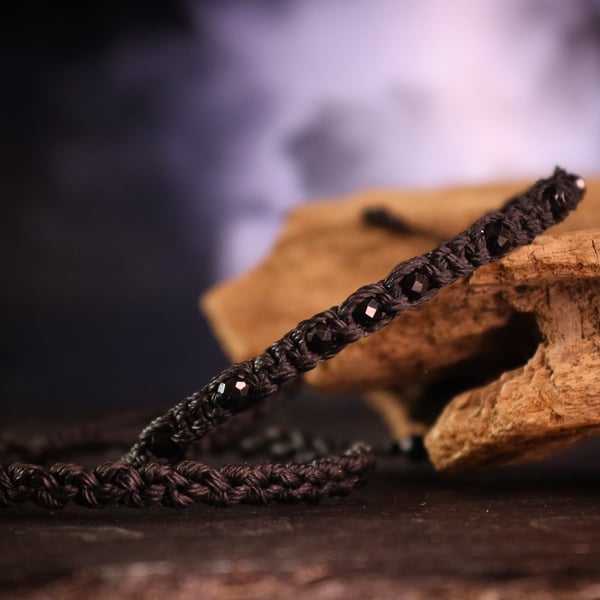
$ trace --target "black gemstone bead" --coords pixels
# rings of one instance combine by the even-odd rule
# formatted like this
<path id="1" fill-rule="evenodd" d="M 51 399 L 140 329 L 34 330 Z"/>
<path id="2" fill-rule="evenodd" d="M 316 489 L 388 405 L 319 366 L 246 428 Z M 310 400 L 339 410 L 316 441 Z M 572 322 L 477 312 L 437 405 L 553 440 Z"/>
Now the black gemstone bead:
<path id="1" fill-rule="evenodd" d="M 581 177 L 577 175 L 569 175 L 568 179 L 569 179 L 574 186 L 579 190 L 582 191 L 586 189 L 586 180 Z"/>
<path id="2" fill-rule="evenodd" d="M 422 436 L 413 435 L 393 442 L 389 452 L 393 455 L 401 455 L 415 462 L 421 462 L 427 460 L 428 456 L 426 448 L 425 448 Z"/>
<path id="3" fill-rule="evenodd" d="M 488 250 L 492 256 L 502 256 L 510 251 L 514 236 L 511 230 L 504 224 L 498 221 L 494 221 L 485 226 L 483 232 Z"/>
<path id="4" fill-rule="evenodd" d="M 430 283 L 427 277 L 422 273 L 415 271 L 416 272 L 410 273 L 403 277 L 400 283 L 401 288 L 405 296 L 412 302 L 413 302 L 421 298 L 430 288 Z"/>
<path id="5" fill-rule="evenodd" d="M 181 455 L 183 452 L 180 446 L 171 439 L 172 431 L 168 425 L 164 425 L 152 432 L 149 444 L 149 449 L 152 454 L 158 458 L 176 458 Z"/>
<path id="6" fill-rule="evenodd" d="M 568 212 L 567 201 L 564 192 L 553 186 L 546 188 L 542 194 L 543 199 L 549 203 L 553 216 L 558 219 L 562 218 Z"/>
<path id="7" fill-rule="evenodd" d="M 378 322 L 383 317 L 383 312 L 380 304 L 373 298 L 369 299 L 367 298 L 357 305 L 352 314 L 354 321 L 359 324 L 365 327 L 371 326 Z"/>
<path id="8" fill-rule="evenodd" d="M 312 351 L 318 353 L 326 351 L 332 348 L 335 342 L 333 333 L 330 328 L 328 328 L 326 324 L 320 323 L 311 328 L 306 334 L 305 338 L 308 348 Z"/>
<path id="9" fill-rule="evenodd" d="M 220 398 L 220 402 L 222 407 L 228 410 L 237 411 L 245 407 L 249 401 L 249 384 L 241 377 L 236 377 L 222 382 L 217 387 L 216 393 Z"/>

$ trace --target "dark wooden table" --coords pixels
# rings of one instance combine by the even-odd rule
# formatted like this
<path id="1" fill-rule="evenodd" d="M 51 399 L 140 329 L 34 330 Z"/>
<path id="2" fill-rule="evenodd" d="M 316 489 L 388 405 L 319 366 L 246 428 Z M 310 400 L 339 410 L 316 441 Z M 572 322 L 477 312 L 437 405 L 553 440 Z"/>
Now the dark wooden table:
<path id="1" fill-rule="evenodd" d="M 54 513 L 33 507 L 0 511 L 0 596 L 8 598 L 386 598 L 600 598 L 600 466 L 595 458 L 599 445 L 590 442 L 558 459 L 524 467 L 450 477 L 404 463 L 401 459 L 384 461 L 363 488 L 342 499 L 327 500 L 316 506 L 242 506 L 224 509 L 198 505 L 187 510 L 115 508 L 93 511 L 72 506 Z M 352 402 L 338 428 L 383 436 L 374 417 Z M 325 408 L 310 404 L 295 410 L 309 422 L 317 415 L 317 426 L 325 430 L 340 413 L 340 403 Z"/>

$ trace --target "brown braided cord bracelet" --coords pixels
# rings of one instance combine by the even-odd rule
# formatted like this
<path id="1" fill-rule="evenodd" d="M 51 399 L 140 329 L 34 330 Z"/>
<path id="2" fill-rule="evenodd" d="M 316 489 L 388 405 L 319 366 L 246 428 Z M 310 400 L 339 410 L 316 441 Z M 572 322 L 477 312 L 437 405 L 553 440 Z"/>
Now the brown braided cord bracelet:
<path id="1" fill-rule="evenodd" d="M 443 242 L 430 252 L 403 262 L 394 267 L 386 278 L 360 288 L 340 304 L 303 321 L 255 358 L 231 366 L 216 376 L 203 388 L 148 425 L 122 461 L 101 464 L 92 470 L 70 463 L 57 463 L 48 467 L 20 462 L 0 466 L 0 507 L 12 507 L 27 502 L 54 509 L 62 507 L 70 501 L 89 508 L 118 504 L 141 508 L 156 503 L 180 508 L 199 502 L 224 506 L 241 503 L 318 501 L 322 497 L 347 494 L 374 465 L 373 451 L 366 445 L 355 445 L 342 453 L 306 463 L 299 462 L 226 465 L 215 469 L 199 461 L 183 460 L 189 445 L 199 440 L 240 412 L 256 410 L 264 400 L 285 389 L 322 361 L 332 358 L 349 344 L 380 329 L 405 310 L 418 308 L 433 298 L 439 290 L 483 265 L 499 260 L 517 247 L 531 243 L 536 236 L 565 219 L 581 200 L 585 191 L 584 179 L 556 167 L 551 177 L 537 181 L 530 189 L 508 201 L 499 211 L 488 213 L 450 241 Z M 26 448 L 0 444 L 0 460 L 25 454 Z"/>

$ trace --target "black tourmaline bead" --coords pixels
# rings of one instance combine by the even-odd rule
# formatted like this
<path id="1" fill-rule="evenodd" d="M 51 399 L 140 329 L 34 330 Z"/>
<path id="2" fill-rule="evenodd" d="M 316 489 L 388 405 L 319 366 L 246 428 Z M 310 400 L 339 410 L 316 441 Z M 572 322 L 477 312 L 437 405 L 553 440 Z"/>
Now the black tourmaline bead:
<path id="1" fill-rule="evenodd" d="M 324 352 L 332 348 L 335 343 L 334 336 L 330 328 L 324 323 L 320 323 L 308 330 L 305 337 L 307 346 L 312 352 L 319 353 Z"/>
<path id="2" fill-rule="evenodd" d="M 415 271 L 404 276 L 400 282 L 400 286 L 405 296 L 412 302 L 419 300 L 430 288 L 430 283 L 425 274 Z"/>
<path id="3" fill-rule="evenodd" d="M 236 411 L 240 410 L 248 404 L 249 398 L 249 384 L 241 377 L 235 377 L 219 383 L 216 392 L 219 397 L 221 406 L 227 410 Z"/>
<path id="4" fill-rule="evenodd" d="M 383 317 L 383 312 L 380 304 L 373 298 L 369 299 L 367 298 L 357 305 L 352 314 L 354 321 L 359 324 L 365 327 L 369 327 L 377 323 Z"/>
<path id="5" fill-rule="evenodd" d="M 513 239 L 513 233 L 503 222 L 495 221 L 486 225 L 483 231 L 486 243 L 486 246 L 490 254 L 495 257 L 503 256 L 511 250 Z"/>
<path id="6" fill-rule="evenodd" d="M 549 203 L 553 216 L 557 219 L 561 218 L 568 212 L 567 203 L 564 192 L 553 186 L 546 188 L 542 194 L 543 199 Z"/>
<path id="7" fill-rule="evenodd" d="M 428 456 L 426 448 L 425 448 L 422 436 L 413 435 L 393 442 L 389 452 L 393 455 L 401 455 L 415 462 L 419 462 L 427 460 Z"/>
<path id="8" fill-rule="evenodd" d="M 163 425 L 153 431 L 150 438 L 149 449 L 152 454 L 158 458 L 176 458 L 182 455 L 183 452 L 179 445 L 171 439 L 172 431 L 168 425 Z"/>

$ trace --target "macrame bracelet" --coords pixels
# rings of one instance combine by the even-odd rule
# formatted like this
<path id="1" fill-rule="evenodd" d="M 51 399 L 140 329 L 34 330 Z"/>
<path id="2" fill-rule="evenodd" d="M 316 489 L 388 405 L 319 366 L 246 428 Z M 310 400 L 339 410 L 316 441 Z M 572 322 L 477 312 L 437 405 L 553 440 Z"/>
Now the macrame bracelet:
<path id="1" fill-rule="evenodd" d="M 0 470 L 0 506 L 12 506 L 29 500 L 50 508 L 59 508 L 70 500 L 88 507 L 121 504 L 138 507 L 154 503 L 182 507 L 194 502 L 227 505 L 243 502 L 284 502 L 315 501 L 324 496 L 344 494 L 364 479 L 365 474 L 373 465 L 373 453 L 369 447 L 357 444 L 342 455 L 318 459 L 308 463 L 229 465 L 216 469 L 199 462 L 182 460 L 189 445 L 234 416 L 255 407 L 265 399 L 284 389 L 318 364 L 335 356 L 349 344 L 380 329 L 405 310 L 418 308 L 433 298 L 440 289 L 486 264 L 499 260 L 517 247 L 531 243 L 536 236 L 564 219 L 584 196 L 585 181 L 557 167 L 552 177 L 538 181 L 530 189 L 508 201 L 499 211 L 487 214 L 450 241 L 440 243 L 433 251 L 398 264 L 384 279 L 360 288 L 340 304 L 303 321 L 255 358 L 233 365 L 215 377 L 203 388 L 150 423 L 141 433 L 137 442 L 120 462 L 101 465 L 92 471 L 70 464 L 56 464 L 46 469 L 37 465 L 14 463 Z"/>

